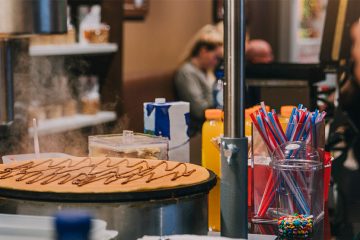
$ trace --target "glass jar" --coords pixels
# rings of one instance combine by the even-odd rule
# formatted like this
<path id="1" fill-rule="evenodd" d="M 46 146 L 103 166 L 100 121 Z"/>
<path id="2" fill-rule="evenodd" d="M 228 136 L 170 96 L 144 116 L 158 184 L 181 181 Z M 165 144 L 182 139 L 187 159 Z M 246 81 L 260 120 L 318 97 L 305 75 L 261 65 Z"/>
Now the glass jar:
<path id="1" fill-rule="evenodd" d="M 271 165 L 273 172 L 273 180 L 275 188 L 275 202 L 274 204 L 276 208 L 271 210 L 273 216 L 277 218 L 283 216 L 287 216 L 295 214 L 301 214 L 314 217 L 314 220 L 321 219 L 324 215 L 324 176 L 323 163 L 319 151 L 308 144 L 299 141 L 297 142 L 287 142 L 276 149 L 271 156 Z"/>

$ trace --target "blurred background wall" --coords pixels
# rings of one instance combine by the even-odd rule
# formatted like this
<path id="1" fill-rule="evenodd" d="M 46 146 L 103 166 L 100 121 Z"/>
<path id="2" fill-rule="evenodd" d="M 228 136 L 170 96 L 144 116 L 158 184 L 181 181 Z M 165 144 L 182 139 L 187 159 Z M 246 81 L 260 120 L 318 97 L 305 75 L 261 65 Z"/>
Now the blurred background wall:
<path id="1" fill-rule="evenodd" d="M 176 68 L 179 62 L 179 58 L 189 40 L 202 26 L 212 23 L 212 6 L 213 2 L 208 0 L 151 0 L 148 14 L 144 21 L 124 21 L 124 27 L 123 60 L 124 82 L 139 75 L 172 71 Z"/>

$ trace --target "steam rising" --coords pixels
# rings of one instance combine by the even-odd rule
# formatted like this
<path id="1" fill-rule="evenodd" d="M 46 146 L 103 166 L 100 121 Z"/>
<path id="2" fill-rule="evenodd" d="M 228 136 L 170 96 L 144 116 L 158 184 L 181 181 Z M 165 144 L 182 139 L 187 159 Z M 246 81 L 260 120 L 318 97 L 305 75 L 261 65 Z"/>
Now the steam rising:
<path id="1" fill-rule="evenodd" d="M 3 149 L 0 148 L 0 154 L 16 154 L 33 152 L 33 145 L 32 140 L 28 134 L 28 122 L 27 109 L 32 106 L 42 106 L 62 103 L 71 99 L 77 99 L 78 77 L 68 70 L 75 69 L 79 72 L 86 72 L 88 67 L 87 62 L 79 58 L 58 56 L 48 57 L 30 57 L 28 54 L 28 42 L 23 40 L 18 42 L 15 54 L 14 71 L 15 114 L 15 120 L 11 132 L 11 137 L 1 144 Z M 62 152 L 78 156 L 87 156 L 87 136 L 93 134 L 120 133 L 126 125 L 126 121 L 120 120 L 110 128 L 102 126 L 96 126 L 95 128 L 79 130 L 59 134 L 44 136 L 40 136 L 40 147 L 42 152 Z"/>

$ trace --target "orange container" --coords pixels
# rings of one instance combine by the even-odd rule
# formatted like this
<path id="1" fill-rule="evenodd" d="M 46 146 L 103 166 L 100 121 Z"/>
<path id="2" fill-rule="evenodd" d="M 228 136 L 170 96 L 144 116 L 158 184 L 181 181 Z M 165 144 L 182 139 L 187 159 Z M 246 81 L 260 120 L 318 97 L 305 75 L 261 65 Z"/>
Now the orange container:
<path id="1" fill-rule="evenodd" d="M 290 105 L 283 105 L 285 106 L 281 106 L 280 111 L 281 116 L 286 118 L 290 118 L 293 108 L 297 107 L 296 106 Z"/>
<path id="2" fill-rule="evenodd" d="M 292 111 L 295 106 L 289 105 L 284 105 L 286 106 L 281 106 L 280 110 L 280 114 L 279 119 L 282 127 L 284 131 L 285 131 L 289 121 Z"/>
<path id="3" fill-rule="evenodd" d="M 245 136 L 247 137 L 251 137 L 252 122 L 250 116 L 250 114 L 254 112 L 255 110 L 252 108 L 247 108 L 249 109 L 245 109 Z"/>

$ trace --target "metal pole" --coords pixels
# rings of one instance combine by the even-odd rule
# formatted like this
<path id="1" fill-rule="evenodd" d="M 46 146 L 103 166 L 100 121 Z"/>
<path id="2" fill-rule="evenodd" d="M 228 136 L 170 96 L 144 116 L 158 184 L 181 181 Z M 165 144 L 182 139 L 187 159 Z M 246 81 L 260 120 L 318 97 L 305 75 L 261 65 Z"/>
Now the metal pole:
<path id="1" fill-rule="evenodd" d="M 226 0 L 224 7 L 224 25 L 225 53 L 225 69 L 226 85 L 224 91 L 224 111 L 225 117 L 224 121 L 225 127 L 224 135 L 228 137 L 244 137 L 244 124 L 238 124 L 240 123 L 244 123 L 244 116 L 245 100 L 244 95 L 245 83 L 244 79 L 245 73 L 244 63 L 245 43 L 245 27 L 244 0 Z"/>
<path id="2" fill-rule="evenodd" d="M 247 196 L 247 175 L 248 151 L 247 139 L 244 135 L 245 82 L 245 63 L 244 59 L 245 49 L 245 11 L 244 0 L 224 0 L 224 13 L 225 61 L 225 72 L 226 84 L 224 90 L 224 110 L 225 116 L 224 121 L 225 129 L 221 144 L 221 235 L 226 237 L 241 238 L 247 239 L 248 228 L 247 209 L 248 211 Z"/>

